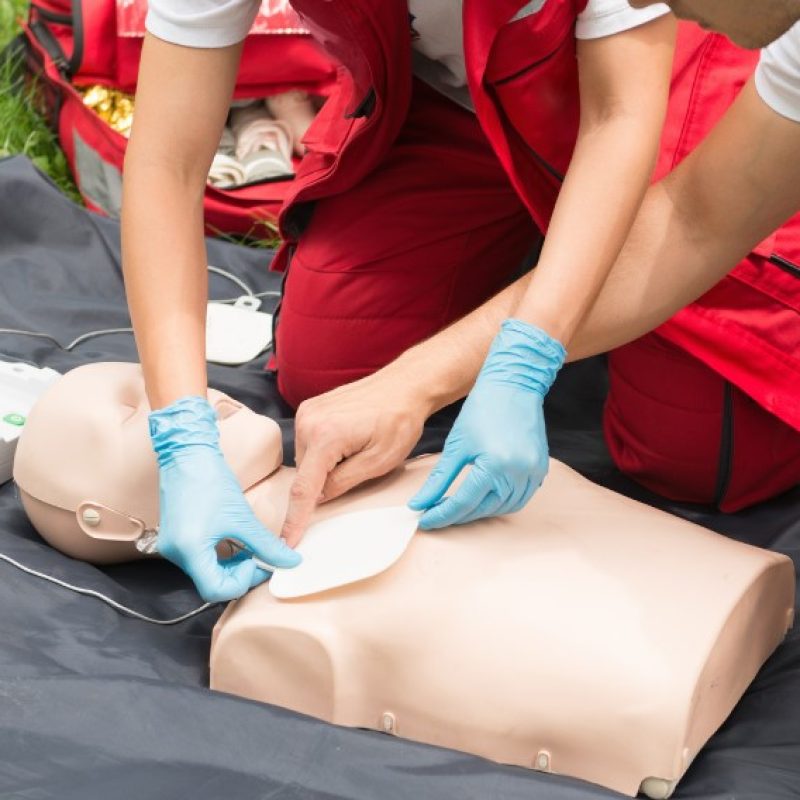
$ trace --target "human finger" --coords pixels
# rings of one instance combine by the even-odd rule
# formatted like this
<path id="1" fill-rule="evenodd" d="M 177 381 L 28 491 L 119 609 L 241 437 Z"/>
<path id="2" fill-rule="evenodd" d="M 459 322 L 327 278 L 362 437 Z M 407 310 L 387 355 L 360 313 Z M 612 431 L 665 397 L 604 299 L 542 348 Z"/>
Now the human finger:
<path id="1" fill-rule="evenodd" d="M 461 516 L 461 517 L 450 522 L 451 525 L 457 524 L 461 525 L 481 519 L 500 515 L 503 502 L 503 498 L 497 495 L 495 491 L 490 491 L 474 510 Z"/>
<path id="2" fill-rule="evenodd" d="M 270 532 L 253 516 L 252 520 L 240 526 L 232 536 L 246 547 L 250 555 L 258 559 L 263 563 L 276 568 L 291 568 L 296 566 L 302 561 L 302 557 L 285 542 Z"/>
<path id="3" fill-rule="evenodd" d="M 426 530 L 438 529 L 456 524 L 458 520 L 472 513 L 484 500 L 492 490 L 493 483 L 491 477 L 485 470 L 478 466 L 474 466 L 465 480 L 456 492 L 425 512 L 419 521 L 419 528 Z"/>
<path id="4" fill-rule="evenodd" d="M 250 589 L 254 588 L 267 580 L 271 577 L 272 572 L 264 569 L 259 563 L 254 562 L 256 567 L 250 582 Z M 250 553 L 242 550 L 238 552 L 235 556 L 220 561 L 221 566 L 224 568 L 242 563 L 247 560 L 253 559 Z"/>
<path id="5" fill-rule="evenodd" d="M 420 511 L 429 509 L 442 499 L 452 483 L 465 465 L 466 461 L 455 447 L 448 449 L 446 442 L 444 450 L 439 460 L 432 470 L 422 487 L 411 499 L 408 504 L 412 510 Z"/>
<path id="6" fill-rule="evenodd" d="M 344 494 L 353 488 L 367 481 L 384 475 L 402 463 L 403 456 L 391 456 L 374 448 L 369 448 L 346 459 L 334 468 L 328 476 L 322 492 L 325 501 L 331 500 Z"/>
<path id="7" fill-rule="evenodd" d="M 533 479 L 529 478 L 518 486 L 508 499 L 496 513 L 500 515 L 515 513 L 522 509 L 528 502 L 541 484 L 537 477 L 536 482 Z"/>
<path id="8" fill-rule="evenodd" d="M 281 530 L 281 536 L 289 546 L 295 546 L 303 536 L 318 502 L 330 470 L 330 457 L 319 450 L 308 449 L 290 487 L 288 508 Z"/>
<path id="9" fill-rule="evenodd" d="M 252 557 L 228 565 L 218 562 L 214 548 L 209 548 L 200 553 L 194 554 L 185 564 L 184 569 L 192 579 L 201 597 L 208 603 L 226 602 L 243 596 L 251 587 L 257 567 Z"/>

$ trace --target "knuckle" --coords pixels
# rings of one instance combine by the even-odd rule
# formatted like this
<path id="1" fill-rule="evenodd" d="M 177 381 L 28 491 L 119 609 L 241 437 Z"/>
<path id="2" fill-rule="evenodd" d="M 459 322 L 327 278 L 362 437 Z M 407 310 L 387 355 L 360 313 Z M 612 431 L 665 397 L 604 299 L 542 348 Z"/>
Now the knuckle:
<path id="1" fill-rule="evenodd" d="M 297 475 L 290 489 L 290 499 L 293 501 L 304 501 L 310 499 L 313 492 L 313 488 L 310 481 L 302 475 Z"/>
<path id="2" fill-rule="evenodd" d="M 340 476 L 332 476 L 327 479 L 322 492 L 325 499 L 329 500 L 339 496 L 347 490 L 346 480 Z"/>
<path id="3" fill-rule="evenodd" d="M 317 441 L 325 430 L 325 418 L 316 412 L 316 408 L 307 404 L 311 401 L 307 401 L 301 405 L 296 413 L 295 420 L 295 430 L 297 435 L 307 440 L 312 440 Z"/>
<path id="4" fill-rule="evenodd" d="M 303 439 L 307 439 L 310 435 L 315 423 L 313 415 L 311 412 L 303 410 L 303 406 L 300 406 L 294 419 L 294 425 L 295 435 Z"/>

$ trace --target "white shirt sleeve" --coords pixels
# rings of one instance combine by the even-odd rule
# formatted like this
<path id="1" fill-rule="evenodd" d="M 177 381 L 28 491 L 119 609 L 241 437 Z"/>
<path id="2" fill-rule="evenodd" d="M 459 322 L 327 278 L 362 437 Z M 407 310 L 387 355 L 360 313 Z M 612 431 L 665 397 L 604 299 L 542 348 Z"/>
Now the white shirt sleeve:
<path id="1" fill-rule="evenodd" d="M 246 38 L 260 7 L 262 0 L 150 0 L 145 25 L 147 31 L 159 38 L 172 43 L 193 47 L 218 48 L 234 44 Z"/>
<path id="2" fill-rule="evenodd" d="M 670 12 L 669 7 L 662 3 L 648 6 L 640 9 L 636 9 L 630 6 L 627 0 L 588 0 L 586 7 L 577 17 L 576 38 L 581 39 L 594 39 L 612 35 L 638 27 Z"/>
<path id="3" fill-rule="evenodd" d="M 756 89 L 763 100 L 777 113 L 794 121 L 800 122 L 800 23 L 796 23 L 787 33 L 763 50 L 755 75 Z"/>

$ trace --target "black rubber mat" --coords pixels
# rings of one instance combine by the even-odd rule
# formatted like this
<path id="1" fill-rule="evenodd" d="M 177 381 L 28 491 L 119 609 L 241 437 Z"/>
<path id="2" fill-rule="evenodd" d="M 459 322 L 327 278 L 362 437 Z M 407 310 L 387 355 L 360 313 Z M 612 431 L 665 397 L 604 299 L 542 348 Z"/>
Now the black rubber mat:
<path id="1" fill-rule="evenodd" d="M 457 800 L 478 799 L 573 800 L 617 796 L 582 782 L 499 766 L 480 759 L 369 732 L 338 728 L 279 709 L 208 691 L 208 641 L 219 607 L 176 626 L 161 627 L 124 616 L 97 600 L 62 589 L 1 562 L 0 581 L 0 798 L 105 800 L 114 797 L 216 800 L 265 797 L 274 800 Z M 0 327 L 43 331 L 65 344 L 88 330 L 128 326 L 120 269 L 118 225 L 70 204 L 25 158 L 0 160 Z M 698 757 L 675 795 L 684 798 L 800 798 L 800 633 L 795 631 L 767 664 L 728 721 Z M 726 517 L 708 509 L 667 505 L 630 484 L 610 464 L 599 429 L 605 386 L 604 360 L 597 359 L 565 369 L 548 401 L 551 452 L 596 481 L 741 540 L 784 552 L 800 563 L 800 492 L 796 491 L 756 509 Z M 30 527 L 10 482 L 0 488 L 0 552 L 29 567 L 80 586 L 95 589 L 152 617 L 171 618 L 200 604 L 188 580 L 170 564 L 149 562 L 101 569 L 69 559 L 47 546 Z M 136 360 L 132 337 L 124 333 L 90 340 L 67 353 L 48 340 L 0 333 L 0 358 L 24 360 L 63 371 L 89 361 Z M 273 377 L 263 370 L 264 359 L 240 368 L 211 367 L 210 383 L 282 423 L 288 461 L 292 460 L 290 413 L 277 394 Z M 258 292 L 278 286 L 278 278 L 267 273 L 265 252 L 209 241 L 209 262 L 234 272 Z M 453 409 L 429 425 L 418 450 L 431 451 L 441 446 Z M 231 297 L 240 293 L 230 282 L 212 275 L 211 297 Z"/>

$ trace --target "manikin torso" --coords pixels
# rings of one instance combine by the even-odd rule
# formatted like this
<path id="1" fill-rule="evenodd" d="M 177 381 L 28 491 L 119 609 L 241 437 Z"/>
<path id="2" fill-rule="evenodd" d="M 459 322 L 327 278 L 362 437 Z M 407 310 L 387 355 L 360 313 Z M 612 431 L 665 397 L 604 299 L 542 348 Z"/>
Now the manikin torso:
<path id="1" fill-rule="evenodd" d="M 287 707 L 339 724 L 365 727 L 474 753 L 497 761 L 575 776 L 630 794 L 641 788 L 653 797 L 667 796 L 705 742 L 722 723 L 792 622 L 795 572 L 788 558 L 740 544 L 596 486 L 554 460 L 549 475 L 531 503 L 520 513 L 434 533 L 416 533 L 402 557 L 380 574 L 344 586 L 292 600 L 277 600 L 265 584 L 229 606 L 215 628 L 211 654 L 211 687 Z M 14 473 L 27 511 L 42 536 L 70 554 L 97 562 L 137 557 L 131 540 L 157 523 L 156 470 L 146 431 L 147 408 L 140 371 L 133 365 L 106 364 L 80 368 L 58 382 L 33 411 L 19 447 Z M 260 519 L 272 530 L 280 529 L 294 470 L 281 467 L 278 426 L 217 394 L 223 447 Z M 402 506 L 423 482 L 434 460 L 425 457 L 316 510 L 315 522 L 359 510 Z"/>

